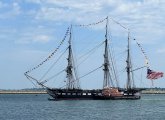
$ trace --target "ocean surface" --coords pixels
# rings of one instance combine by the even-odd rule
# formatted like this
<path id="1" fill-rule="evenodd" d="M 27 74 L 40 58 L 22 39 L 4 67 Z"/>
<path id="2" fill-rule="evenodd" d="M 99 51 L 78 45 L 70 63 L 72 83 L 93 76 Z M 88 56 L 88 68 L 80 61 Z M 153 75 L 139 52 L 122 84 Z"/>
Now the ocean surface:
<path id="1" fill-rule="evenodd" d="M 75 100 L 63 101 L 65 100 L 59 101 L 48 101 L 49 96 L 46 94 L 41 94 L 37 95 L 33 94 L 0 94 L 0 120 L 165 120 L 165 94 L 153 95 L 142 95 L 142 98 L 139 100 Z"/>

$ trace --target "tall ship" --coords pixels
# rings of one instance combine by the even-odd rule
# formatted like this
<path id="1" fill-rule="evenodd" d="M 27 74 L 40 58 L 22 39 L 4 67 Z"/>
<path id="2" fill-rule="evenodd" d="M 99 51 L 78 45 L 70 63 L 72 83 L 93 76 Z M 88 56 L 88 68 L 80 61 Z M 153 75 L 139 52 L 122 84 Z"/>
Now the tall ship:
<path id="1" fill-rule="evenodd" d="M 24 73 L 27 78 L 33 82 L 35 82 L 42 87 L 46 89 L 47 93 L 50 95 L 53 100 L 133 100 L 140 99 L 141 97 L 141 93 L 142 89 L 138 88 L 135 87 L 133 78 L 133 72 L 137 70 L 138 69 L 145 68 L 146 66 L 139 68 L 133 70 L 132 65 L 130 47 L 130 33 L 128 29 L 127 34 L 127 43 L 125 61 L 125 72 L 126 78 L 122 78 L 127 80 L 126 81 L 125 87 L 119 87 L 118 81 L 117 77 L 111 52 L 110 51 L 110 41 L 108 35 L 109 34 L 108 29 L 109 18 L 107 16 L 106 18 L 98 22 L 90 24 L 84 25 L 71 25 L 67 30 L 64 37 L 56 49 L 42 62 L 33 68 L 28 71 Z M 73 36 L 72 30 L 77 26 L 82 27 L 86 27 L 99 24 L 104 22 L 105 24 L 104 40 L 102 41 L 103 49 L 102 57 L 103 60 L 101 65 L 97 68 L 88 72 L 80 77 L 79 77 L 77 72 L 78 68 L 76 64 L 75 59 L 73 53 L 73 46 L 72 42 Z M 65 85 L 61 87 L 57 88 L 58 87 L 47 87 L 49 86 L 44 84 L 47 83 L 49 79 L 41 80 L 43 79 L 38 79 L 32 76 L 31 72 L 37 69 L 47 62 L 48 61 L 55 55 L 66 40 L 67 36 L 68 36 L 66 51 L 68 55 L 66 60 L 67 62 L 66 68 L 55 75 L 59 75 L 61 72 L 65 72 L 66 79 L 65 81 Z M 80 83 L 80 79 L 83 77 L 88 76 L 97 70 L 97 69 L 101 69 L 103 70 L 103 74 L 102 83 L 98 84 L 102 84 L 102 88 L 96 89 L 85 89 L 81 88 Z M 61 56 L 59 56 L 55 62 L 56 63 L 60 60 Z M 89 65 L 93 63 L 91 62 L 90 61 Z M 47 73 L 48 73 L 50 69 L 46 72 Z M 89 52 L 92 51 L 91 49 Z M 53 78 L 53 75 L 52 77 L 49 78 Z M 101 58 L 96 58 L 99 59 Z M 93 79 L 95 78 L 90 78 Z"/>

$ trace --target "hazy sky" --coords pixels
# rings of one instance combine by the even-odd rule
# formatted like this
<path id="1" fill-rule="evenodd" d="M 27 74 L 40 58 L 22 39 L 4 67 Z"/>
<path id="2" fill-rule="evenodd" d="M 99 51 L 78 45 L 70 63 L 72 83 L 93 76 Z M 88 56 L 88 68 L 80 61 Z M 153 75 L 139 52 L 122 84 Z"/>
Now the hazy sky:
<path id="1" fill-rule="evenodd" d="M 28 88 L 35 87 L 28 81 L 24 75 L 24 72 L 33 67 L 42 61 L 52 51 L 56 48 L 59 42 L 63 37 L 65 33 L 67 27 L 71 24 L 85 24 L 89 23 L 96 22 L 103 19 L 108 16 L 118 21 L 122 24 L 126 26 L 131 30 L 131 34 L 141 43 L 148 57 L 151 68 L 157 71 L 165 72 L 165 66 L 164 64 L 165 58 L 165 1 L 164 0 L 0 0 L 0 68 L 0 89 L 15 89 Z M 165 78 L 160 79 L 155 81 L 154 86 L 157 87 L 165 87 Z M 144 79 L 145 83 L 150 87 L 150 80 Z"/>

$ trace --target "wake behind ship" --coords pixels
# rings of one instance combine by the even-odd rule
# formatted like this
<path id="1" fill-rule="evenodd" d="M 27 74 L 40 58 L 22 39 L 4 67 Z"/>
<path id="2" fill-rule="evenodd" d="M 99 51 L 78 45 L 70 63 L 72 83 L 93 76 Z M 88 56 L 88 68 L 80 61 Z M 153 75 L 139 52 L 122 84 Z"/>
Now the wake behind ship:
<path id="1" fill-rule="evenodd" d="M 125 64 L 126 70 L 125 70 L 127 78 L 126 83 L 126 87 L 124 88 L 120 88 L 118 84 L 118 80 L 116 76 L 116 71 L 114 65 L 115 67 L 113 60 L 110 50 L 109 41 L 110 41 L 108 35 L 109 34 L 108 29 L 108 25 L 109 21 L 108 17 L 98 22 L 86 25 L 78 25 L 78 27 L 86 27 L 99 24 L 105 22 L 105 30 L 104 39 L 101 44 L 104 45 L 103 62 L 99 67 L 87 73 L 81 77 L 78 77 L 77 70 L 77 66 L 75 63 L 73 52 L 72 43 L 72 38 L 73 32 L 72 34 L 72 29 L 74 29 L 75 25 L 71 25 L 67 30 L 65 34 L 64 38 L 60 43 L 58 47 L 52 52 L 50 56 L 42 62 L 32 69 L 26 72 L 25 71 L 25 76 L 30 80 L 36 81 L 37 84 L 45 88 L 46 88 L 48 94 L 55 100 L 122 100 L 120 99 L 129 100 L 134 100 L 142 98 L 140 94 L 142 89 L 135 88 L 134 82 L 133 79 L 133 72 L 136 71 L 132 69 L 132 66 L 130 54 L 130 34 L 128 29 L 127 47 L 126 66 Z M 31 72 L 37 69 L 51 59 L 54 54 L 56 54 L 65 41 L 67 36 L 69 36 L 68 39 L 68 44 L 66 50 L 68 54 L 67 59 L 67 64 L 66 69 L 62 70 L 66 72 L 66 83 L 63 87 L 57 88 L 51 88 L 44 84 L 48 82 L 48 78 L 42 81 L 35 78 L 30 75 Z M 80 78 L 87 76 L 91 74 L 102 67 L 104 75 L 103 81 L 103 85 L 102 89 L 82 89 L 80 86 Z M 55 75 L 58 75 L 61 73 L 61 70 L 60 72 Z M 60 59 L 59 57 L 56 62 Z M 90 50 L 91 51 L 94 49 Z"/>

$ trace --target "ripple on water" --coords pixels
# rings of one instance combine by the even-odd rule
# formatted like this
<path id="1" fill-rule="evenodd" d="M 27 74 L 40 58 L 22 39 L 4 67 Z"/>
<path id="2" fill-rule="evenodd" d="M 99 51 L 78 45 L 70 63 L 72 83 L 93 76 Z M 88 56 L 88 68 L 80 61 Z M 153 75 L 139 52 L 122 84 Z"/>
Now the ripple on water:
<path id="1" fill-rule="evenodd" d="M 143 95 L 141 99 L 139 100 L 85 100 L 55 101 L 48 101 L 47 99 L 49 96 L 45 94 L 37 95 L 21 95 L 17 94 L 13 95 L 11 94 L 7 94 L 5 95 L 1 94 L 0 97 L 0 107 L 1 105 L 0 114 L 0 120 L 129 120 L 164 120 L 165 116 L 165 96 L 164 94 L 158 95 Z"/>

